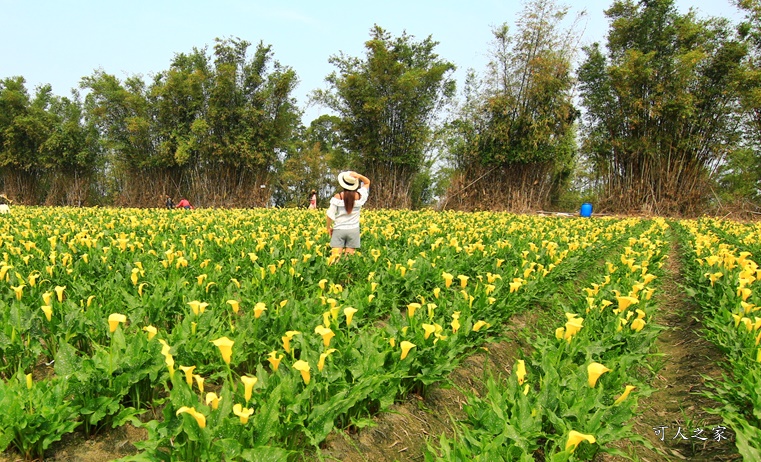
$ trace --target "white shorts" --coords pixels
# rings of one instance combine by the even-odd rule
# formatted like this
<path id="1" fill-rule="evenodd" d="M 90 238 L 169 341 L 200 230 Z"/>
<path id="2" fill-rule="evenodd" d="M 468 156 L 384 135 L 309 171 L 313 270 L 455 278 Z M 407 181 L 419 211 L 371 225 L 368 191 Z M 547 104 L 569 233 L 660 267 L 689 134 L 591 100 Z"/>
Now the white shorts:
<path id="1" fill-rule="evenodd" d="M 334 229 L 332 235 L 330 246 L 333 248 L 349 248 L 356 249 L 360 248 L 360 228 L 355 228 L 353 229 Z"/>

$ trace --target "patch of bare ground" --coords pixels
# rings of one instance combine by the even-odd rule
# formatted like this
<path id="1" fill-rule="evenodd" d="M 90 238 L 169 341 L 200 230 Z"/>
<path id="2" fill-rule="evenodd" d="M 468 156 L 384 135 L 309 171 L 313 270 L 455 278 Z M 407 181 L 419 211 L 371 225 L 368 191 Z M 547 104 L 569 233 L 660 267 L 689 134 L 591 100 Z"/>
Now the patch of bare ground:
<path id="1" fill-rule="evenodd" d="M 78 432 L 66 435 L 61 441 L 53 445 L 54 449 L 46 453 L 45 462 L 106 462 L 138 453 L 133 443 L 147 439 L 147 432 L 143 429 L 136 428 L 129 423 L 116 428 L 106 430 L 88 439 Z M 0 462 L 15 462 L 25 460 L 17 455 L 15 456 L 11 453 L 0 454 Z"/>
<path id="2" fill-rule="evenodd" d="M 502 338 L 487 345 L 464 360 L 462 364 L 450 374 L 449 383 L 431 387 L 425 397 L 413 395 L 403 402 L 394 405 L 390 410 L 375 417 L 373 426 L 354 433 L 339 431 L 333 433 L 329 437 L 319 455 L 324 461 L 361 462 L 368 461 L 389 462 L 393 461 L 404 462 L 420 461 L 424 459 L 424 453 L 428 442 L 436 442 L 442 433 L 452 438 L 454 431 L 453 420 L 464 418 L 463 405 L 467 399 L 461 390 L 478 393 L 482 391 L 481 380 L 488 369 L 496 374 L 510 375 L 512 365 L 520 355 L 520 351 L 529 348 L 520 332 L 526 327 L 534 325 L 539 316 L 534 310 L 512 316 Z"/>
<path id="3" fill-rule="evenodd" d="M 646 439 L 654 448 L 650 449 L 639 443 L 623 442 L 618 446 L 636 460 L 655 462 L 688 460 L 695 461 L 724 461 L 739 460 L 731 429 L 722 434 L 730 439 L 716 442 L 714 430 L 720 431 L 721 417 L 707 413 L 706 408 L 716 407 L 717 403 L 701 395 L 706 388 L 706 380 L 702 377 L 720 378 L 722 370 L 720 364 L 725 357 L 715 346 L 701 336 L 700 332 L 703 327 L 698 318 L 697 308 L 680 287 L 683 282 L 679 249 L 677 242 L 672 242 L 670 253 L 664 265 L 665 272 L 658 300 L 657 322 L 665 328 L 656 341 L 656 350 L 661 356 L 655 360 L 663 364 L 650 385 L 656 390 L 649 396 L 640 398 L 638 412 L 633 424 L 634 432 Z M 619 457 L 601 455 L 598 459 L 606 462 L 624 460 Z"/>

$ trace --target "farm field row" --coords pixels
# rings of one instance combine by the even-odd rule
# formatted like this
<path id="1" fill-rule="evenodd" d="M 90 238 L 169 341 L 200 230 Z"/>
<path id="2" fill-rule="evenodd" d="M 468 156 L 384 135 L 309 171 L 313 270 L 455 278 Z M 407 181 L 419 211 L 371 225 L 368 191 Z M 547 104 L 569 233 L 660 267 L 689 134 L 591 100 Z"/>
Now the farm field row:
<path id="1" fill-rule="evenodd" d="M 532 459 L 540 453 L 555 460 L 589 460 L 599 451 L 617 453 L 612 442 L 634 437 L 625 425 L 636 413 L 638 392 L 647 390 L 648 371 L 632 367 L 646 360 L 659 330 L 652 295 L 657 290 L 669 223 L 659 219 L 564 219 L 494 213 L 370 211 L 363 214 L 362 252 L 350 258 L 331 260 L 321 212 L 302 210 L 204 210 L 184 211 L 18 207 L 0 222 L 0 406 L 7 411 L 0 418 L 0 449 L 30 460 L 50 454 L 65 436 L 77 431 L 87 437 L 130 423 L 148 434 L 124 460 L 293 460 L 319 458 L 327 436 L 336 429 L 360 429 L 372 424 L 372 418 L 412 393 L 424 397 L 430 387 L 443 382 L 466 357 L 497 335 L 512 316 L 531 308 L 536 299 L 584 272 L 590 282 L 581 296 L 567 302 L 555 336 L 539 339 L 533 353 L 511 366 L 512 376 L 492 381 L 490 397 L 471 400 L 469 418 L 455 442 L 433 436 L 426 456 L 435 460 L 460 460 L 496 454 L 509 460 Z M 752 230 L 718 222 L 706 226 L 741 240 Z M 504 424 L 480 410 L 485 404 L 505 415 Z M 495 446 L 486 448 L 464 442 L 485 441 L 485 431 Z M 681 235 L 685 242 L 703 242 L 686 231 Z M 753 303 L 752 281 L 744 285 Z M 707 279 L 696 278 L 696 291 Z"/>

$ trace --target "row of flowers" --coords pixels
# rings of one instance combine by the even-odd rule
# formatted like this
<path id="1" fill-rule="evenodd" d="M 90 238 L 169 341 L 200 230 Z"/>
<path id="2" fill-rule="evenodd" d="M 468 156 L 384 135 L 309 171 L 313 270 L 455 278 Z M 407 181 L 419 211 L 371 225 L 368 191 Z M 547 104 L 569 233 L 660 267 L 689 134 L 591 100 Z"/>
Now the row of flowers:
<path id="1" fill-rule="evenodd" d="M 484 396 L 470 395 L 465 410 L 468 418 L 461 423 L 455 439 L 441 438 L 438 445 L 429 447 L 430 460 L 533 460 L 537 457 L 555 460 L 592 460 L 597 452 L 619 453 L 610 443 L 624 439 L 641 440 L 641 436 L 634 434 L 628 422 L 635 414 L 638 393 L 648 393 L 647 381 L 653 372 L 642 368 L 660 329 L 653 321 L 655 281 L 660 273 L 666 243 L 663 238 L 667 224 L 658 218 L 637 237 L 628 238 L 622 251 L 604 265 L 604 276 L 591 271 L 587 278 L 595 281 L 570 300 L 553 299 L 556 310 L 565 310 L 563 324 L 557 327 L 554 336 L 532 338 L 534 352 L 516 361 L 509 377 L 501 379 L 492 376 L 486 379 Z M 639 235 L 639 229 L 632 229 L 623 235 Z"/>
<path id="2" fill-rule="evenodd" d="M 722 364 L 726 372 L 722 379 L 709 381 L 710 390 L 707 394 L 721 405 L 713 410 L 735 434 L 738 451 L 749 461 L 761 457 L 761 417 L 756 410 L 761 408 L 761 395 L 758 391 L 761 383 L 761 299 L 759 298 L 761 271 L 752 254 L 746 248 L 757 246 L 757 241 L 748 240 L 747 236 L 757 235 L 757 226 L 753 224 L 724 224 L 716 220 L 705 219 L 698 221 L 680 221 L 682 238 L 688 251 L 684 257 L 685 272 L 689 293 L 699 306 L 706 337 L 726 355 L 727 361 Z"/>

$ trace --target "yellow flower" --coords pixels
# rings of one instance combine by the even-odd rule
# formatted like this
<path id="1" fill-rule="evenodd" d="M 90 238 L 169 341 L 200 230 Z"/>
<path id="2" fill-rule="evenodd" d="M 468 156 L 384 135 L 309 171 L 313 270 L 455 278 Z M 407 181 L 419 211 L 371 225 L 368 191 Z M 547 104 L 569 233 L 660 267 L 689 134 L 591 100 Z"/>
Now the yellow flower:
<path id="1" fill-rule="evenodd" d="M 143 331 L 147 332 L 148 336 L 148 339 L 151 340 L 157 333 L 157 329 L 153 326 L 148 325 L 150 326 L 147 326 L 143 327 Z"/>
<path id="2" fill-rule="evenodd" d="M 516 292 L 523 284 L 523 280 L 520 278 L 516 278 L 511 282 L 509 284 L 510 290 L 510 294 Z"/>
<path id="3" fill-rule="evenodd" d="M 441 288 L 437 287 L 433 289 L 433 293 L 435 298 L 438 299 L 440 294 L 440 289 Z"/>
<path id="4" fill-rule="evenodd" d="M 230 299 L 232 300 L 227 300 L 227 302 L 225 302 L 231 306 L 234 313 L 238 313 L 239 311 L 239 302 L 236 300 Z"/>
<path id="5" fill-rule="evenodd" d="M 114 313 L 109 316 L 108 320 L 110 332 L 114 332 L 120 323 L 125 323 L 126 321 L 126 316 L 121 314 L 115 313 Z"/>
<path id="6" fill-rule="evenodd" d="M 625 390 L 621 396 L 615 400 L 614 405 L 617 405 L 624 401 L 629 395 L 631 391 L 635 389 L 637 387 L 630 385 L 626 385 Z"/>
<path id="7" fill-rule="evenodd" d="M 243 376 L 240 378 L 244 385 L 244 397 L 247 403 L 248 403 L 251 397 L 253 388 L 256 383 L 257 383 L 258 379 L 257 377 Z"/>
<path id="8" fill-rule="evenodd" d="M 197 411 L 192 407 L 184 406 L 177 410 L 176 415 L 178 416 L 182 413 L 187 413 L 191 415 L 197 422 L 200 428 L 205 428 L 206 424 L 206 419 L 204 415 Z"/>
<path id="9" fill-rule="evenodd" d="M 563 339 L 565 336 L 565 328 L 563 327 L 557 327 L 555 331 L 555 335 L 558 340 Z"/>
<path id="10" fill-rule="evenodd" d="M 179 367 L 185 374 L 187 384 L 192 387 L 193 375 L 193 371 L 195 370 L 196 366 L 181 366 Z"/>
<path id="11" fill-rule="evenodd" d="M 64 291 L 66 288 L 66 286 L 56 286 L 54 290 L 56 291 L 58 301 L 61 302 L 63 301 L 63 295 Z"/>
<path id="12" fill-rule="evenodd" d="M 193 376 L 196 381 L 200 393 L 203 393 L 204 391 L 204 383 L 205 379 L 202 376 L 198 375 L 193 375 Z"/>
<path id="13" fill-rule="evenodd" d="M 588 382 L 590 387 L 594 388 L 600 376 L 606 372 L 611 370 L 599 363 L 594 362 L 587 366 L 588 372 Z"/>
<path id="14" fill-rule="evenodd" d="M 400 360 L 404 360 L 407 356 L 409 352 L 412 348 L 416 347 L 416 345 L 408 341 L 403 341 L 400 343 L 401 351 L 402 349 Z"/>
<path id="15" fill-rule="evenodd" d="M 631 322 L 631 329 L 637 332 L 640 332 L 644 327 L 646 323 L 645 323 L 644 319 L 638 317 L 638 318 Z"/>
<path id="16" fill-rule="evenodd" d="M 195 315 L 197 315 L 200 313 L 198 312 L 203 313 L 208 305 L 208 303 L 195 300 L 190 302 L 186 304 L 190 305 L 192 310 Z"/>
<path id="17" fill-rule="evenodd" d="M 454 276 L 451 274 L 443 271 L 442 276 L 445 282 L 445 287 L 448 288 L 451 286 Z"/>
<path id="18" fill-rule="evenodd" d="M 293 337 L 294 336 L 301 333 L 298 331 L 293 330 L 291 331 L 287 331 L 284 336 L 281 337 L 282 340 L 284 345 L 284 349 L 287 353 L 291 353 L 291 349 L 290 342 Z"/>
<path id="19" fill-rule="evenodd" d="M 565 449 L 567 451 L 573 452 L 581 441 L 586 441 L 591 444 L 594 444 L 596 441 L 595 437 L 591 435 L 582 434 L 576 431 L 570 431 L 568 440 Z"/>
<path id="20" fill-rule="evenodd" d="M 302 360 L 298 360 L 293 364 L 293 368 L 300 371 L 303 380 L 306 385 L 308 385 L 310 381 L 310 366 L 306 361 Z"/>
<path id="21" fill-rule="evenodd" d="M 278 370 L 279 366 L 280 363 L 283 358 L 283 355 L 278 356 L 276 351 L 271 351 L 269 354 L 268 360 L 272 366 L 273 372 Z"/>
<path id="22" fill-rule="evenodd" d="M 424 339 L 428 339 L 435 331 L 436 330 L 434 325 L 430 324 L 424 324 L 426 323 L 422 324 L 421 325 L 424 330 Z"/>
<path id="23" fill-rule="evenodd" d="M 323 342 L 325 347 L 329 347 L 331 339 L 336 335 L 330 328 L 325 327 L 322 325 L 318 325 L 315 329 L 315 333 L 316 333 L 322 336 Z"/>
<path id="24" fill-rule="evenodd" d="M 222 398 L 217 396 L 217 394 L 213 392 L 208 392 L 205 399 L 207 405 L 210 405 L 213 410 L 217 410 L 220 402 Z"/>
<path id="25" fill-rule="evenodd" d="M 472 329 L 476 332 L 480 331 L 481 328 L 486 327 L 486 328 L 490 327 L 490 324 L 482 320 L 479 320 L 474 324 Z"/>
<path id="26" fill-rule="evenodd" d="M 743 302 L 746 302 L 749 297 L 752 293 L 752 289 L 745 287 L 747 288 L 738 288 L 737 291 L 737 295 L 741 298 Z M 19 296 L 17 292 L 17 297 Z"/>
<path id="27" fill-rule="evenodd" d="M 518 380 L 518 384 L 521 385 L 524 383 L 526 373 L 525 362 L 524 360 L 517 360 L 515 368 L 516 375 Z"/>
<path id="28" fill-rule="evenodd" d="M 460 280 L 460 284 L 462 288 L 465 288 L 467 285 L 469 278 L 468 276 L 464 275 L 458 275 L 458 279 Z"/>
<path id="29" fill-rule="evenodd" d="M 51 305 L 51 302 L 52 292 L 47 291 L 49 292 L 44 292 L 42 295 L 43 300 L 46 306 L 47 305 Z"/>
<path id="30" fill-rule="evenodd" d="M 16 299 L 20 301 L 22 297 L 23 293 L 23 289 L 26 287 L 25 284 L 21 284 L 18 286 L 12 286 L 10 287 L 14 290 Z"/>
<path id="31" fill-rule="evenodd" d="M 584 318 L 578 317 L 569 318 L 565 325 L 565 331 L 564 338 L 570 343 L 572 337 L 578 333 L 583 326 Z"/>
<path id="32" fill-rule="evenodd" d="M 452 332 L 455 333 L 459 330 L 460 326 L 460 322 L 458 318 L 454 318 L 452 322 L 450 324 L 452 328 Z"/>
<path id="33" fill-rule="evenodd" d="M 354 315 L 358 310 L 355 308 L 351 307 L 347 307 L 345 308 L 344 308 L 343 312 L 346 318 L 346 323 L 348 327 L 351 323 Z"/>
<path id="34" fill-rule="evenodd" d="M 325 284 L 329 281 L 326 279 L 321 279 L 318 283 L 319 286 L 321 290 L 325 290 Z"/>
<path id="35" fill-rule="evenodd" d="M 26 381 L 26 385 L 28 389 L 32 389 L 33 385 L 33 377 L 32 373 L 29 373 L 25 375 Z"/>
<path id="36" fill-rule="evenodd" d="M 331 354 L 337 350 L 333 348 L 331 348 L 322 353 L 321 353 L 319 361 L 317 366 L 319 371 L 322 372 L 326 358 Z"/>
<path id="37" fill-rule="evenodd" d="M 229 364 L 231 360 L 232 349 L 234 342 L 225 336 L 210 342 L 219 348 L 219 350 L 225 363 Z"/>
<path id="38" fill-rule="evenodd" d="M 41 306 L 41 308 L 44 313 L 47 320 L 47 321 L 51 321 L 52 317 L 52 306 L 50 305 L 45 305 Z"/>
<path id="39" fill-rule="evenodd" d="M 249 417 L 254 413 L 253 408 L 243 408 L 241 404 L 237 403 L 233 406 L 233 413 L 239 417 L 241 424 L 247 424 Z"/>
<path id="40" fill-rule="evenodd" d="M 622 313 L 624 311 L 630 306 L 634 304 L 638 303 L 639 300 L 635 297 L 629 296 L 617 296 L 616 298 L 618 302 L 618 313 Z"/>
<path id="41" fill-rule="evenodd" d="M 267 310 L 266 305 L 262 302 L 257 302 L 254 308 L 254 315 L 256 319 L 260 318 L 263 313 L 263 312 Z"/>
<path id="42" fill-rule="evenodd" d="M 414 314 L 417 309 L 421 308 L 421 304 L 419 303 L 411 303 L 407 305 L 407 310 L 408 308 L 407 314 L 410 318 L 414 317 Z"/>

